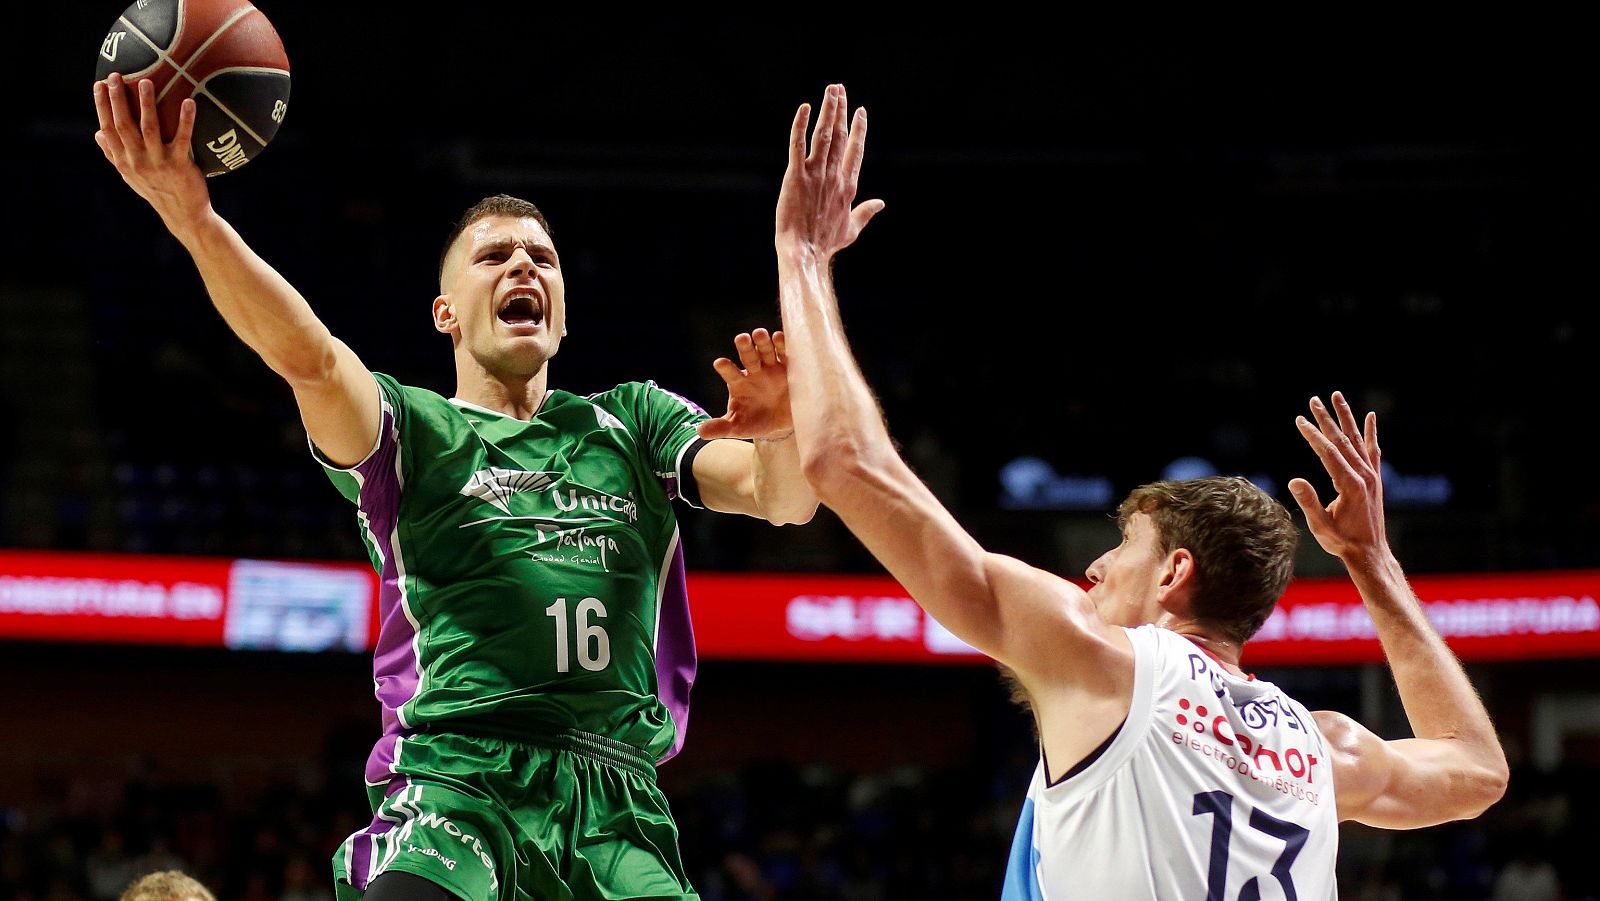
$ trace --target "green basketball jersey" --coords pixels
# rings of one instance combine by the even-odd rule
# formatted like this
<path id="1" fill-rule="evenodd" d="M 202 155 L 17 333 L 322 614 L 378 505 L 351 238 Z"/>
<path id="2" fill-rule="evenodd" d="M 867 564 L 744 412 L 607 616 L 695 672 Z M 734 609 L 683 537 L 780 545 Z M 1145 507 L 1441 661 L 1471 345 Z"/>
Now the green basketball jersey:
<path id="1" fill-rule="evenodd" d="M 383 420 L 377 445 L 364 462 L 345 470 L 321 460 L 334 484 L 358 507 L 358 520 L 380 582 L 379 630 L 374 659 L 375 692 L 382 706 L 384 734 L 367 763 L 367 782 L 380 783 L 392 775 L 396 738 L 420 731 L 452 731 L 531 741 L 573 728 L 627 743 L 662 761 L 682 747 L 695 661 L 677 527 L 671 506 L 699 444 L 693 425 L 707 416 L 694 404 L 651 383 L 629 383 L 589 398 L 552 390 L 529 422 L 378 376 Z"/>

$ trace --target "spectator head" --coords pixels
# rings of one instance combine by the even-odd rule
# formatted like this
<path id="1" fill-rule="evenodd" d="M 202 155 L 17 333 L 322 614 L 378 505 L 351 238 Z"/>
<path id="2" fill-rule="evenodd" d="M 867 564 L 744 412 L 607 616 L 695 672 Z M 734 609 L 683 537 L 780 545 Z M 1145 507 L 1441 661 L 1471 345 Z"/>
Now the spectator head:
<path id="1" fill-rule="evenodd" d="M 150 873 L 134 881 L 120 896 L 119 901 L 216 901 L 215 896 L 199 882 L 179 871 L 170 870 Z"/>

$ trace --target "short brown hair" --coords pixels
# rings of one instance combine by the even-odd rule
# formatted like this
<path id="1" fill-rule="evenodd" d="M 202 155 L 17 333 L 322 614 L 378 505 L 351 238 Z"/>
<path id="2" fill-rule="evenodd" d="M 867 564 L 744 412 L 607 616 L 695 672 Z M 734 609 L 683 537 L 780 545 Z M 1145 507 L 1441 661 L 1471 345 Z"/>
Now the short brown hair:
<path id="1" fill-rule="evenodd" d="M 505 194 L 497 194 L 485 198 L 464 212 L 449 234 L 443 246 L 439 262 L 439 276 L 442 281 L 445 264 L 451 249 L 458 238 L 475 222 L 491 216 L 508 216 L 534 219 L 553 240 L 553 233 L 543 213 L 531 202 Z"/>
<path id="2" fill-rule="evenodd" d="M 214 895 L 199 882 L 180 871 L 170 870 L 150 873 L 136 880 L 121 894 L 119 901 L 216 901 Z"/>
<path id="3" fill-rule="evenodd" d="M 1243 644 L 1264 624 L 1290 580 L 1299 533 L 1285 506 L 1245 479 L 1234 477 L 1213 477 L 1192 480 L 1155 482 L 1136 488 L 1118 508 L 1118 520 L 1123 526 L 1134 513 L 1142 512 L 1151 517 L 1163 554 L 1183 547 L 1194 555 L 1196 584 L 1191 607 L 1196 618 L 1222 630 L 1228 639 Z"/>

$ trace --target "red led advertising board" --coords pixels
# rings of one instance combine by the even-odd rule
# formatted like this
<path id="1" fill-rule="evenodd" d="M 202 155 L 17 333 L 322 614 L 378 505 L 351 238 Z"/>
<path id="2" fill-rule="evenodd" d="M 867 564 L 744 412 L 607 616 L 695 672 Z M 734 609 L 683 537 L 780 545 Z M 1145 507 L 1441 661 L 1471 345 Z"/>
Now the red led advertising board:
<path id="1" fill-rule="evenodd" d="M 243 649 L 368 651 L 376 639 L 377 578 L 362 565 L 0 551 L 0 639 L 213 646 Z M 796 574 L 702 574 L 690 574 L 689 588 L 698 648 L 704 659 L 796 661 L 982 663 L 986 660 L 932 620 L 890 578 Z M 1419 576 L 1412 583 L 1431 619 L 1463 660 L 1501 660 L 1600 655 L 1600 570 Z M 1243 656 L 1246 667 L 1357 664 L 1383 660 L 1370 618 L 1347 579 L 1297 579 Z"/>
<path id="2" fill-rule="evenodd" d="M 690 576 L 690 594 L 696 632 L 703 656 L 745 659 L 954 662 L 986 660 L 925 615 L 893 580 L 885 578 L 713 575 Z M 1600 571 L 1583 571 L 1424 576 L 1411 581 L 1430 618 L 1461 658 L 1476 661 L 1600 655 Z M 1343 578 L 1307 578 L 1293 582 L 1270 619 L 1244 649 L 1246 667 L 1380 663 L 1384 658 L 1371 621 L 1352 584 Z"/>
<path id="3" fill-rule="evenodd" d="M 370 569 L 354 565 L 150 556 L 0 552 L 0 638 L 225 647 L 240 649 L 368 651 L 374 641 L 377 579 Z"/>

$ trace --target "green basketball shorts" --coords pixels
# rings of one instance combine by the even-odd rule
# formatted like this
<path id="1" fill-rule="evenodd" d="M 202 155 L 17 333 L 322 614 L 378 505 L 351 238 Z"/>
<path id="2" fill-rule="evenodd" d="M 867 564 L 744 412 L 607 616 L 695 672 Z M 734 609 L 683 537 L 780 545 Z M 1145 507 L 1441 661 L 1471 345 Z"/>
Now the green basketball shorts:
<path id="1" fill-rule="evenodd" d="M 694 899 L 679 853 L 677 831 L 666 800 L 655 783 L 653 763 L 636 748 L 589 733 L 568 731 L 540 744 L 448 734 L 424 734 L 400 740 L 391 780 L 367 787 L 374 815 L 371 825 L 347 838 L 333 858 L 338 901 L 356 901 L 376 876 L 394 870 L 427 878 L 465 901 L 585 901 L 605 899 Z"/>

